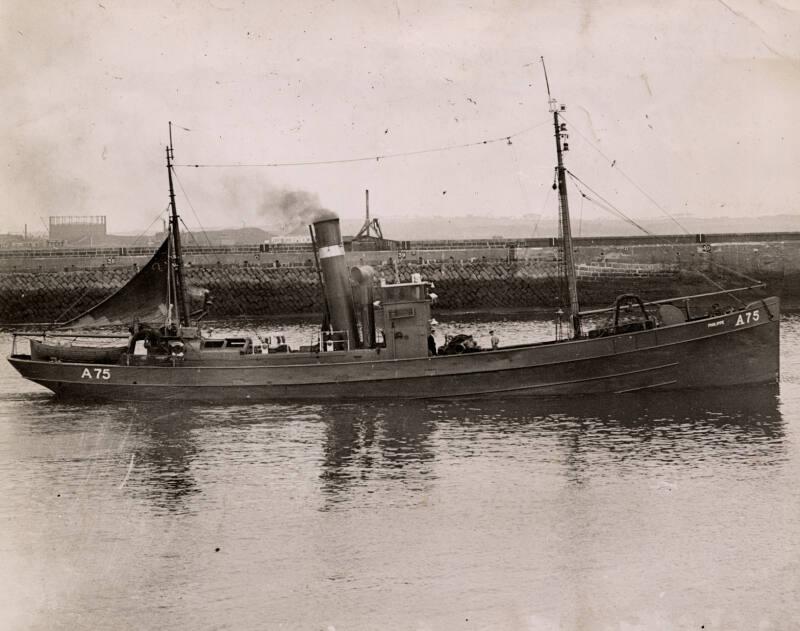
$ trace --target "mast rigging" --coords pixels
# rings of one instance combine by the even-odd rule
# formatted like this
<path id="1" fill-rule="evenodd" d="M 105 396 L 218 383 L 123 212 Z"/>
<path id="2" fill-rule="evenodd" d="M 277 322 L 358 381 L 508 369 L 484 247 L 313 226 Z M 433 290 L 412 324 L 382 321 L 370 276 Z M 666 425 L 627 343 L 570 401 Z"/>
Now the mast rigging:
<path id="1" fill-rule="evenodd" d="M 166 148 L 166 153 L 169 187 L 169 192 L 171 213 L 170 220 L 174 254 L 171 261 L 175 276 L 175 287 L 176 305 L 178 313 L 178 319 L 181 326 L 189 326 L 188 313 L 186 304 L 182 254 L 179 226 L 179 217 L 177 213 L 172 172 L 173 167 L 172 162 L 174 158 L 172 135 L 172 122 L 169 121 L 169 144 Z"/>
<path id="2" fill-rule="evenodd" d="M 559 113 L 567 108 L 559 103 L 551 96 L 549 82 L 543 57 L 541 58 L 548 94 L 548 100 L 553 119 L 557 155 L 556 178 L 559 200 L 561 232 L 565 272 L 568 289 L 570 320 L 573 332 L 573 339 L 581 338 L 580 311 L 577 289 L 577 284 L 567 191 L 565 169 L 563 161 L 563 151 L 568 150 L 568 144 L 561 141 L 567 137 L 565 123 L 561 123 L 559 119 Z"/>

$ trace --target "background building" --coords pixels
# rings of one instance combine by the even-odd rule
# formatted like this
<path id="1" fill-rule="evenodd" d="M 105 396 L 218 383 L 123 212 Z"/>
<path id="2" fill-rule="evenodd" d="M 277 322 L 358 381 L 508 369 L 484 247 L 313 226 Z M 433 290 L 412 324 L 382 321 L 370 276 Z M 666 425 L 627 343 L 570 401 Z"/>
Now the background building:
<path id="1" fill-rule="evenodd" d="M 103 244 L 107 241 L 106 222 L 106 216 L 49 216 L 49 240 L 54 241 L 61 241 L 68 245 L 94 246 Z"/>

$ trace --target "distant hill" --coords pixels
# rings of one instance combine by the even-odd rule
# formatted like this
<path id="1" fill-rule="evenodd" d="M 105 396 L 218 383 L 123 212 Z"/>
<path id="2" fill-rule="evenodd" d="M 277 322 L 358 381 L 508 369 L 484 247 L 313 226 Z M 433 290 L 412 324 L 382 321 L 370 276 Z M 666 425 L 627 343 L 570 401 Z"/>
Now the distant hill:
<path id="1" fill-rule="evenodd" d="M 433 216 L 379 217 L 385 238 L 397 240 L 516 238 L 557 236 L 558 228 L 556 221 L 541 219 L 534 214 L 517 217 L 470 216 L 456 218 Z M 639 225 L 651 234 L 779 232 L 800 232 L 800 214 L 740 218 L 675 216 L 675 222 L 667 218 L 636 221 Z M 278 234 L 256 227 L 214 229 L 184 234 L 183 242 L 187 245 L 253 245 L 263 243 Z M 639 228 L 620 220 L 582 220 L 573 218 L 572 228 L 574 236 L 632 236 L 644 234 Z M 86 247 L 114 247 L 158 244 L 164 237 L 164 232 L 146 235 L 107 235 L 102 243 L 80 244 Z M 0 248 L 25 247 L 22 235 L 6 234 L 0 236 Z M 363 221 L 344 219 L 342 223 L 343 235 L 355 235 L 362 226 Z M 40 247 L 46 243 L 46 235 L 29 235 L 27 242 L 29 246 Z M 306 227 L 297 231 L 305 235 Z"/>
<path id="2" fill-rule="evenodd" d="M 219 245 L 223 246 L 238 245 L 257 245 L 269 240 L 275 234 L 256 227 L 243 227 L 241 228 L 226 228 L 202 231 L 195 231 L 185 234 L 185 230 L 181 232 L 183 238 L 181 242 L 185 245 Z M 165 237 L 164 233 L 160 233 L 154 240 L 159 241 Z"/>
<path id="3" fill-rule="evenodd" d="M 446 239 L 469 239 L 497 237 L 511 238 L 522 237 L 545 237 L 558 235 L 558 226 L 556 221 L 540 219 L 534 214 L 520 217 L 478 217 L 472 216 L 449 218 L 436 216 L 426 217 L 393 217 L 380 218 L 383 233 L 386 238 L 399 240 Z M 640 220 L 636 222 L 651 234 L 716 233 L 733 232 L 737 233 L 800 231 L 800 215 L 776 215 L 745 218 L 676 216 L 677 223 L 667 218 L 653 221 Z M 572 229 L 574 236 L 628 236 L 645 234 L 641 229 L 620 220 L 583 221 L 572 218 Z M 354 234 L 360 226 L 357 222 L 343 221 L 345 234 Z"/>
<path id="4" fill-rule="evenodd" d="M 380 222 L 384 236 L 389 239 L 400 240 L 448 239 L 482 239 L 494 237 L 515 238 L 556 236 L 558 232 L 557 221 L 541 219 L 535 215 L 524 215 L 519 217 L 464 216 L 455 218 L 430 216 L 381 217 Z M 775 215 L 744 218 L 675 216 L 676 223 L 667 218 L 636 222 L 651 234 L 715 233 L 778 232 L 800 232 L 800 215 Z M 206 245 L 210 242 L 214 245 L 249 245 L 263 243 L 277 234 L 255 227 L 244 227 L 196 232 L 184 239 L 185 243 Z M 632 236 L 645 234 L 636 227 L 618 219 L 584 221 L 573 219 L 573 235 L 578 236 Z M 355 235 L 362 226 L 363 221 L 345 219 L 341 222 L 343 235 Z M 153 241 L 158 242 L 160 238 L 153 237 Z M 301 232 L 305 234 L 305 226 Z"/>

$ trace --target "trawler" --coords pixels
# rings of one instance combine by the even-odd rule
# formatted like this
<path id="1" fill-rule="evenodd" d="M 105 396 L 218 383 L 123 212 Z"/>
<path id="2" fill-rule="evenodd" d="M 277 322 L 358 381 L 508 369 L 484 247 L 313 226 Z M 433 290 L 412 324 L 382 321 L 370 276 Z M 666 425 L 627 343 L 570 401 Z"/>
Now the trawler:
<path id="1" fill-rule="evenodd" d="M 318 337 L 312 345 L 293 352 L 286 344 L 271 348 L 252 337 L 209 338 L 192 319 L 183 272 L 180 231 L 173 184 L 172 136 L 166 150 L 170 197 L 170 226 L 167 238 L 148 263 L 123 288 L 85 314 L 62 325 L 70 330 L 116 324 L 131 327 L 126 343 L 110 347 L 58 343 L 58 333 L 49 332 L 44 340 L 16 333 L 9 361 L 23 377 L 52 390 L 57 396 L 109 401 L 178 399 L 217 402 L 354 399 L 431 399 L 475 397 L 554 397 L 724 387 L 776 382 L 779 377 L 779 298 L 769 297 L 701 313 L 691 307 L 697 299 L 749 290 L 760 285 L 646 302 L 631 294 L 621 295 L 610 308 L 581 312 L 574 263 L 564 160 L 566 125 L 561 115 L 565 108 L 549 95 L 556 149 L 556 181 L 562 232 L 560 242 L 568 293 L 567 334 L 550 341 L 480 350 L 454 340 L 444 348 L 430 350 L 432 284 L 415 274 L 409 282 L 379 283 L 370 266 L 347 268 L 338 217 L 329 211 L 315 218 L 311 230 L 325 309 Z M 29 353 L 16 352 L 23 337 L 29 337 Z M 592 328 L 586 323 L 600 313 L 605 322 Z"/>

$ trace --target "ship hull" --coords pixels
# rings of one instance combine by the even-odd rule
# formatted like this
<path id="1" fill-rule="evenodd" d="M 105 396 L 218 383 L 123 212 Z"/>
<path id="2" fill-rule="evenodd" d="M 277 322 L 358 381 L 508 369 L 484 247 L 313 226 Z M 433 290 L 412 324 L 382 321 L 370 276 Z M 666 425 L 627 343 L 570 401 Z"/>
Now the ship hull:
<path id="1" fill-rule="evenodd" d="M 219 402 L 356 399 L 430 399 L 460 397 L 550 397 L 718 387 L 777 382 L 779 373 L 779 307 L 777 298 L 769 298 L 730 314 L 626 334 L 548 344 L 519 346 L 460 355 L 394 360 L 371 355 L 365 361 L 348 356 L 339 361 L 331 354 L 300 356 L 264 356 L 250 361 L 164 365 L 115 365 L 36 361 L 19 354 L 8 359 L 25 378 L 47 387 L 60 396 L 99 400 L 158 400 L 173 399 Z"/>

